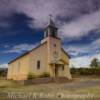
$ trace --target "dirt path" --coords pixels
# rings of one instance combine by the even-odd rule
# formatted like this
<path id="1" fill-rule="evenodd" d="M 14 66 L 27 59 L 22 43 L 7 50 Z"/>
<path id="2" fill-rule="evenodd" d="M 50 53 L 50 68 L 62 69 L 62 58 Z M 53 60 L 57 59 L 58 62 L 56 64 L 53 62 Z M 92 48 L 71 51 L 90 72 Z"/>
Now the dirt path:
<path id="1" fill-rule="evenodd" d="M 69 88 L 81 88 L 92 87 L 99 86 L 100 84 L 100 80 L 85 80 L 87 81 L 73 82 L 75 83 L 71 82 L 73 83 L 68 83 L 64 85 L 64 88 L 68 89 Z"/>

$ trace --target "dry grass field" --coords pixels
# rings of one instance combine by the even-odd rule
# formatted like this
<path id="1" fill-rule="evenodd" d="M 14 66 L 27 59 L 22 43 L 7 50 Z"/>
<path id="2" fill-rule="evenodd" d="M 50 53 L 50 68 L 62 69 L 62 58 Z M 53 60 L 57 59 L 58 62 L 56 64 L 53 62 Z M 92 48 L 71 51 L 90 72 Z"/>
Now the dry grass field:
<path id="1" fill-rule="evenodd" d="M 90 76 L 92 77 L 82 77 L 74 78 L 73 81 L 66 83 L 57 84 L 55 83 L 43 84 L 27 85 L 21 85 L 15 82 L 2 79 L 1 77 L 0 80 L 0 100 L 100 100 L 100 78 L 94 77 Z"/>

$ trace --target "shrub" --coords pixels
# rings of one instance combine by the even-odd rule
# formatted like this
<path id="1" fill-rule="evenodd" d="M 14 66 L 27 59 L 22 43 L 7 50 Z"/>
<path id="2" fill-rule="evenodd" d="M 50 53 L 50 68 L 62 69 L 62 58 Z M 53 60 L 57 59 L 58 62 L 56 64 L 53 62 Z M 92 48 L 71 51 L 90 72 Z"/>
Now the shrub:
<path id="1" fill-rule="evenodd" d="M 33 74 L 33 73 L 29 73 L 27 77 L 27 79 L 30 79 L 28 80 L 33 79 L 37 77 Z"/>
<path id="2" fill-rule="evenodd" d="M 50 77 L 50 74 L 46 72 L 45 72 L 39 76 L 40 78 L 49 77 Z"/>
<path id="3" fill-rule="evenodd" d="M 99 67 L 97 68 L 71 68 L 71 74 L 78 75 L 100 75 L 100 68 Z"/>
<path id="4" fill-rule="evenodd" d="M 76 69 L 75 68 L 71 68 L 70 70 L 71 74 L 76 74 Z"/>
<path id="5" fill-rule="evenodd" d="M 95 69 L 89 68 L 79 68 L 79 70 L 78 70 L 80 75 L 94 75 L 95 73 Z"/>
<path id="6" fill-rule="evenodd" d="M 95 68 L 95 75 L 100 75 L 100 68 Z"/>

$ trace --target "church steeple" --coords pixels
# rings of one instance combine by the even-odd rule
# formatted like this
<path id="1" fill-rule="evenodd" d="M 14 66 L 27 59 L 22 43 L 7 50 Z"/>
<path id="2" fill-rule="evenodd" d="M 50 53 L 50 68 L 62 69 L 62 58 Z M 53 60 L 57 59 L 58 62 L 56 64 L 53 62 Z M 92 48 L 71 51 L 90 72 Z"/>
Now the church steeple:
<path id="1" fill-rule="evenodd" d="M 45 28 L 44 33 L 44 38 L 49 36 L 53 37 L 57 37 L 57 27 L 56 27 L 54 22 L 53 21 L 51 17 L 53 16 L 51 14 L 50 16 L 50 20 L 48 26 Z"/>

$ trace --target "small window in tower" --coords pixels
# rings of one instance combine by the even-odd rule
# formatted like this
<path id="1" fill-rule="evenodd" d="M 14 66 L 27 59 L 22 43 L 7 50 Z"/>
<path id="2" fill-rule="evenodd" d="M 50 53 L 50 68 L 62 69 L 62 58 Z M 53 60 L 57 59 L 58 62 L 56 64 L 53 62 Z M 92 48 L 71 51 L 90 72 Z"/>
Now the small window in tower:
<path id="1" fill-rule="evenodd" d="M 64 65 L 62 65 L 62 70 L 64 70 Z"/>
<path id="2" fill-rule="evenodd" d="M 54 47 L 56 47 L 56 44 L 54 44 Z"/>
<path id="3" fill-rule="evenodd" d="M 37 69 L 40 69 L 40 61 L 38 59 L 37 64 Z"/>
<path id="4" fill-rule="evenodd" d="M 48 37 L 48 32 L 46 30 L 46 37 Z"/>

